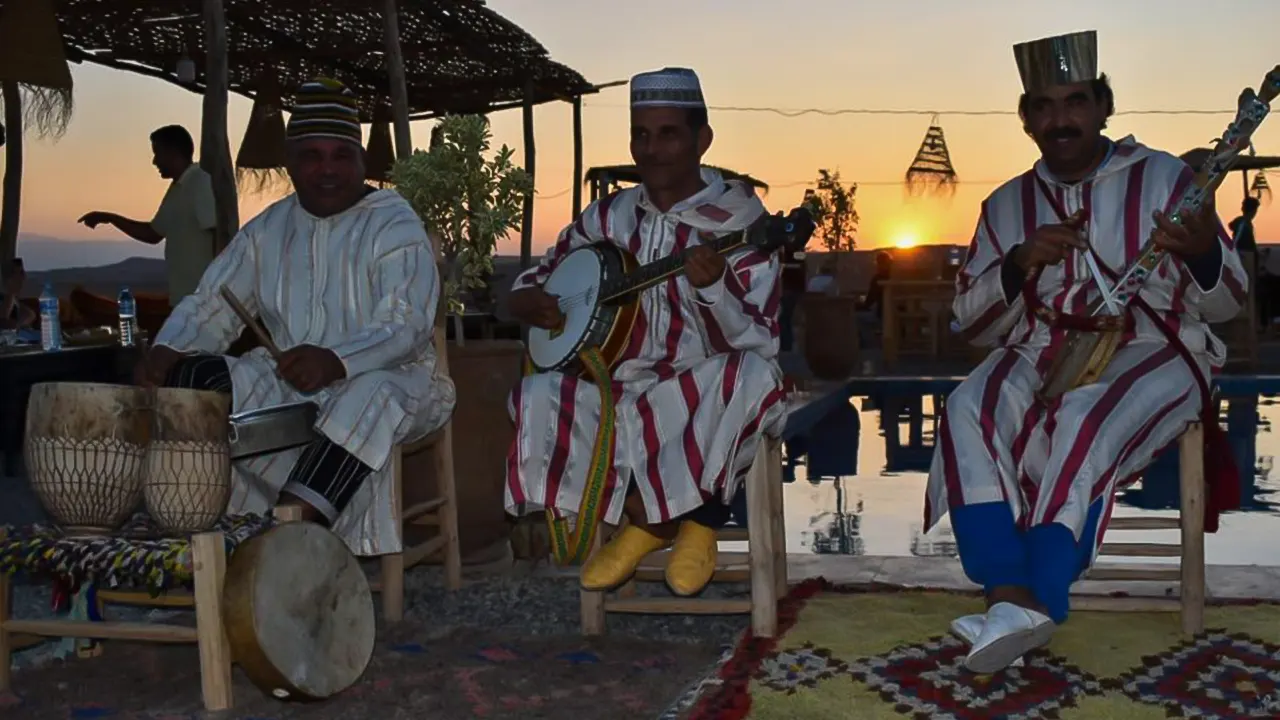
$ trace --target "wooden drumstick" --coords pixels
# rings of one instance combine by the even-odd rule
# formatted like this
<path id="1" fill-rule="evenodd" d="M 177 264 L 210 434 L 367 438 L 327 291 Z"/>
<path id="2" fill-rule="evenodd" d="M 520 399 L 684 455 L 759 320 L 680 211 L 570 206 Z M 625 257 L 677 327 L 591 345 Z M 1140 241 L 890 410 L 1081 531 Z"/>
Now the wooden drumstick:
<path id="1" fill-rule="evenodd" d="M 267 333 L 247 310 L 235 295 L 227 286 L 223 285 L 220 291 L 222 296 L 247 327 L 248 326 L 275 361 L 280 361 L 281 352 Z"/>

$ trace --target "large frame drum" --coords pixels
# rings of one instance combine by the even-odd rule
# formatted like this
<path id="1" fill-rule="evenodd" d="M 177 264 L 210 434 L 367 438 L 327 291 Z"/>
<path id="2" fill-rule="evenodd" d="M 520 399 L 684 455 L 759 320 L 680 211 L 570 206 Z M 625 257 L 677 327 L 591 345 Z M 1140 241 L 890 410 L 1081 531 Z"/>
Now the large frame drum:
<path id="1" fill-rule="evenodd" d="M 39 383 L 32 387 L 26 418 L 24 456 L 32 487 L 48 514 L 70 535 L 104 535 L 118 528 L 140 505 L 146 454 L 151 428 L 148 392 L 138 387 L 87 383 Z"/>
<path id="2" fill-rule="evenodd" d="M 342 692 L 361 678 L 373 654 L 376 626 L 371 588 L 359 562 L 336 534 L 312 522 L 282 522 L 240 545 L 230 559 L 223 591 L 223 616 L 233 658 L 256 686 L 280 700 L 320 700 Z"/>

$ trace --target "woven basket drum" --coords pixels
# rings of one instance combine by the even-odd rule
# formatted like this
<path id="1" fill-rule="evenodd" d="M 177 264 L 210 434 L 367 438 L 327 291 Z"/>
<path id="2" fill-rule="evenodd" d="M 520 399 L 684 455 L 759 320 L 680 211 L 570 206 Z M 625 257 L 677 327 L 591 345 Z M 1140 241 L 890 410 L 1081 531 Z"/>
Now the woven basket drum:
<path id="1" fill-rule="evenodd" d="M 32 387 L 26 418 L 24 456 L 33 488 L 46 512 L 70 535 L 104 535 L 116 529 L 139 507 L 150 426 L 149 400 L 146 391 L 135 387 L 100 384 L 68 383 L 39 383 Z"/>
<path id="2" fill-rule="evenodd" d="M 225 511 L 229 499 L 231 465 L 228 435 L 231 396 L 221 393 L 183 389 L 162 388 L 155 391 L 154 430 L 147 454 L 143 491 L 146 510 L 159 527 L 167 531 L 185 533 L 202 531 L 212 527 Z"/>

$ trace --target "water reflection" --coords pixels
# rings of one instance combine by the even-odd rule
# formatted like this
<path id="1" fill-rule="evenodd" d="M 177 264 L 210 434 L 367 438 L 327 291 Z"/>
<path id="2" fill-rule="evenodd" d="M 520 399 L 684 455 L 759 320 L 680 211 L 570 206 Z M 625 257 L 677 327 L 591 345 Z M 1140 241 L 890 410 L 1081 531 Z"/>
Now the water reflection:
<path id="1" fill-rule="evenodd" d="M 922 530 L 922 500 L 943 398 L 932 396 L 905 397 L 857 398 L 834 412 L 805 439 L 789 442 L 785 472 L 788 483 L 785 491 L 789 550 L 822 554 L 955 556 L 955 541 L 947 520 L 926 535 Z M 1280 416 L 1280 408 L 1271 399 L 1254 396 L 1224 399 L 1222 416 L 1241 476 L 1242 510 L 1224 516 L 1221 532 L 1207 537 L 1209 563 L 1280 565 L 1280 553 L 1264 540 L 1280 532 L 1280 488 L 1271 473 L 1278 442 L 1270 427 Z M 1162 454 L 1143 477 L 1119 493 L 1116 516 L 1170 515 L 1178 506 L 1179 460 L 1176 444 Z M 1157 542 L 1176 540 L 1176 531 L 1154 531 L 1142 539 Z"/>

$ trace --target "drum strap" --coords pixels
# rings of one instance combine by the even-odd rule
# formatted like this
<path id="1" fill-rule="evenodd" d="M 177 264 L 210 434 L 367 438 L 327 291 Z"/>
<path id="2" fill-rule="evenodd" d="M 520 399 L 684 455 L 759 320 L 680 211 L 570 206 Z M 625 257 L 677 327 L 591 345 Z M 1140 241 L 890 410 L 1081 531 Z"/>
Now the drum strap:
<path id="1" fill-rule="evenodd" d="M 587 476 L 574 529 L 570 532 L 567 519 L 550 506 L 545 513 L 550 532 L 553 556 L 560 566 L 583 564 L 590 553 L 598 527 L 604 512 L 604 497 L 615 456 L 615 401 L 612 391 L 609 367 L 598 349 L 593 347 L 579 352 L 579 358 L 600 392 L 600 417 Z M 532 364 L 526 355 L 525 375 L 533 374 Z"/>

